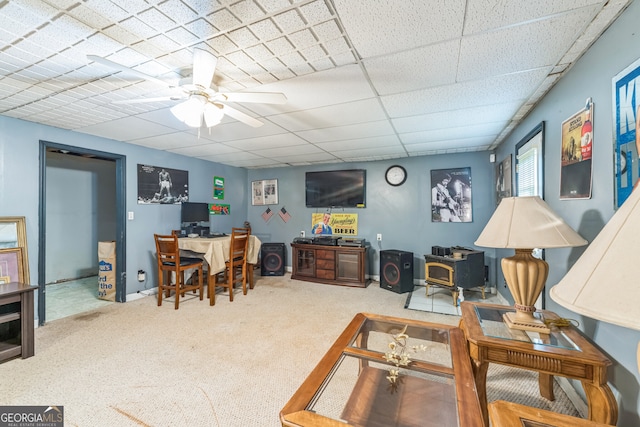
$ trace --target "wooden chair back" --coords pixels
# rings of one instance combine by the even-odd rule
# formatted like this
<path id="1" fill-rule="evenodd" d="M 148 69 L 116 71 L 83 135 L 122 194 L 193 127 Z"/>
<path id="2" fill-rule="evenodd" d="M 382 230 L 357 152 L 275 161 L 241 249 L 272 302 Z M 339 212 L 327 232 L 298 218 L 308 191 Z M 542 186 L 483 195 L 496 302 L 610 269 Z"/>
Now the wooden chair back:
<path id="1" fill-rule="evenodd" d="M 158 306 L 162 305 L 163 293 L 168 297 L 171 291 L 175 291 L 175 309 L 178 309 L 180 296 L 184 296 L 186 291 L 199 291 L 201 301 L 203 298 L 203 260 L 195 258 L 181 257 L 178 242 L 178 236 L 174 234 L 168 235 L 164 235 L 154 234 L 157 258 L 158 276 Z M 197 284 L 194 279 L 190 284 L 185 283 L 185 276 L 184 272 L 190 269 L 195 269 L 194 278 L 197 279 Z M 172 283 L 172 276 L 175 276 L 175 283 Z M 167 276 L 165 281 L 165 272 Z"/>

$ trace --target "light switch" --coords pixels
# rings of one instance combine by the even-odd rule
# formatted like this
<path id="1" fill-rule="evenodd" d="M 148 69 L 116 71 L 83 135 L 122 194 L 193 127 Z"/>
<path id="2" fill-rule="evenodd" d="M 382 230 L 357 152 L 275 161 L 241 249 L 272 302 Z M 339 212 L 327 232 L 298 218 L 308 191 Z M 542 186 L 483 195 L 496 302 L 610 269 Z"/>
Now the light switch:
<path id="1" fill-rule="evenodd" d="M 134 220 L 134 213 L 133 211 L 129 211 L 128 214 L 128 220 Z"/>

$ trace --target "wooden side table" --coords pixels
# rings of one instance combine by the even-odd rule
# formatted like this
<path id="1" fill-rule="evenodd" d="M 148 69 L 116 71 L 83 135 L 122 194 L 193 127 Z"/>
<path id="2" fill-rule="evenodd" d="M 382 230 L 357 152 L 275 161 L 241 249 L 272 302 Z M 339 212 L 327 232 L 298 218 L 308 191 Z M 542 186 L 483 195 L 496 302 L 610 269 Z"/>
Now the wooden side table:
<path id="1" fill-rule="evenodd" d="M 574 417 L 545 410 L 505 401 L 496 401 L 489 404 L 489 415 L 493 427 L 510 427 L 514 426 L 531 427 L 612 427 L 609 425 Z"/>
<path id="2" fill-rule="evenodd" d="M 460 325 L 467 339 L 478 393 L 486 426 L 488 426 L 486 379 L 489 363 L 496 363 L 539 372 L 539 384 L 541 396 L 553 401 L 553 376 L 558 375 L 581 381 L 586 395 L 589 409 L 589 419 L 601 423 L 615 425 L 617 421 L 618 411 L 617 403 L 607 383 L 606 371 L 611 362 L 597 347 L 576 328 L 572 326 L 558 328 L 552 327 L 551 334 L 542 334 L 511 329 L 507 327 L 503 320 L 503 313 L 516 311 L 512 307 L 491 304 L 465 302 L 461 303 L 462 315 Z M 546 319 L 558 319 L 557 315 L 549 311 L 539 313 Z"/>
<path id="3" fill-rule="evenodd" d="M 19 356 L 25 359 L 34 355 L 34 299 L 33 292 L 38 286 L 14 282 L 1 284 L 0 285 L 0 362 Z"/>

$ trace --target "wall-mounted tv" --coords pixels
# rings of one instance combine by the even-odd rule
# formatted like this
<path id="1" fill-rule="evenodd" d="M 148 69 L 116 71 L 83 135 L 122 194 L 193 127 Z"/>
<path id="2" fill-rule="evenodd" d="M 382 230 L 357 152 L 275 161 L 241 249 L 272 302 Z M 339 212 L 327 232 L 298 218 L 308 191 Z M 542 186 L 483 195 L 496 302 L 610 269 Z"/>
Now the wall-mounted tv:
<path id="1" fill-rule="evenodd" d="M 209 214 L 209 207 L 208 203 L 182 202 L 181 207 L 181 223 L 188 223 L 209 222 L 210 219 Z"/>
<path id="2" fill-rule="evenodd" d="M 305 179 L 306 207 L 320 208 L 321 207 L 339 207 L 348 208 L 353 207 L 364 208 L 366 199 L 366 170 L 362 169 L 353 169 L 351 170 L 340 170 L 328 171 L 306 172 Z"/>

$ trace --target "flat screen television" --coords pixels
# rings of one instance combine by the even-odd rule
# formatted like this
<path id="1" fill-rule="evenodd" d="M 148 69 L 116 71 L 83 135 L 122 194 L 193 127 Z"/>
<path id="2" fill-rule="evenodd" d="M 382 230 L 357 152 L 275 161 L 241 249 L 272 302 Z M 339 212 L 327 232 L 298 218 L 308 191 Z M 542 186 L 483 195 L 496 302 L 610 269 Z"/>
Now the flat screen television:
<path id="1" fill-rule="evenodd" d="M 350 170 L 338 170 L 328 171 L 306 172 L 305 179 L 306 207 L 318 208 L 323 207 L 364 208 L 366 199 L 366 170 L 362 169 L 354 169 Z"/>
<path id="2" fill-rule="evenodd" d="M 209 222 L 210 219 L 209 214 L 209 207 L 208 203 L 182 202 L 181 207 L 181 223 L 188 223 Z"/>

